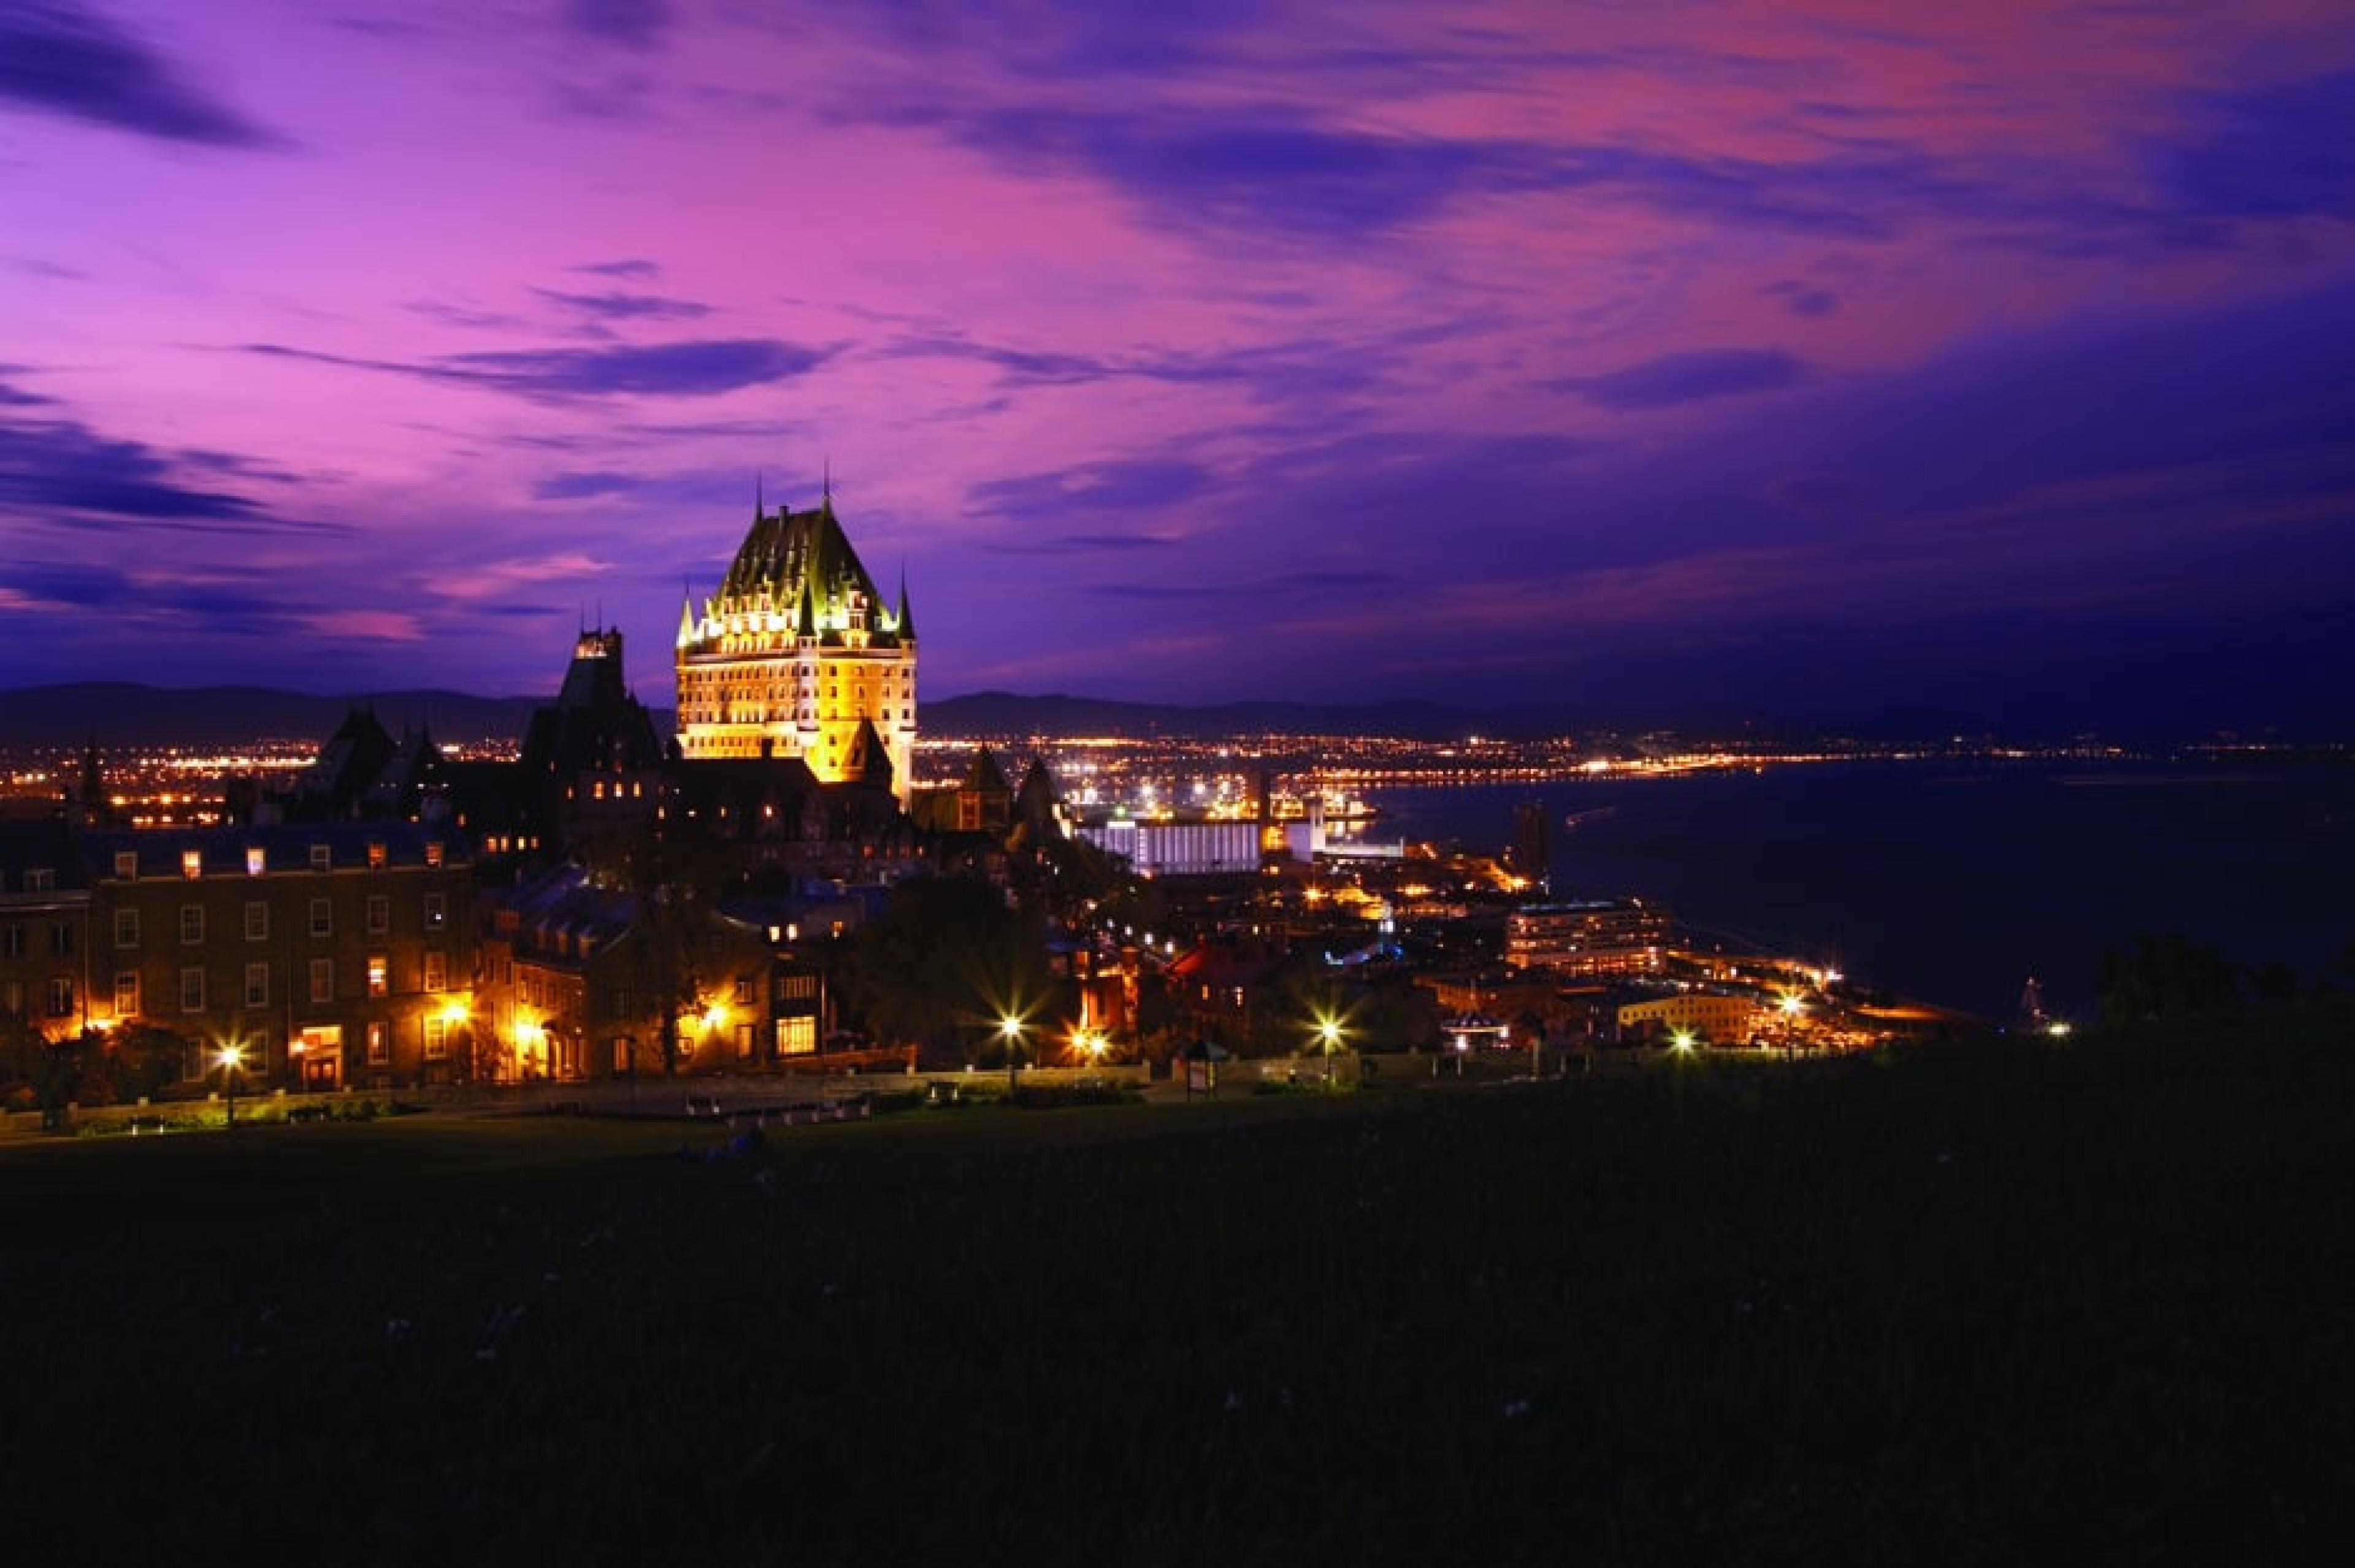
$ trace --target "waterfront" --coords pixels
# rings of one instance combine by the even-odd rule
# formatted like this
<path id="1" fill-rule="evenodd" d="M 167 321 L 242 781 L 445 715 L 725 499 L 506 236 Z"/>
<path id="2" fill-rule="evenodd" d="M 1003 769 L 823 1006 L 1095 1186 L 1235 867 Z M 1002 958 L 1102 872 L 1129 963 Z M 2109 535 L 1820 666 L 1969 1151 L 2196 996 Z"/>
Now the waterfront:
<path id="1" fill-rule="evenodd" d="M 2313 981 L 2355 935 L 2343 891 L 2355 879 L 2355 767 L 2265 759 L 2128 762 L 1934 758 L 1839 762 L 1678 775 L 1373 792 L 1375 839 L 1457 838 L 1472 848 L 1509 843 L 1518 802 L 1540 800 L 1554 828 L 1553 888 L 1561 894 L 1657 897 L 1711 940 L 1783 949 L 1838 965 L 1866 983 L 2003 1019 L 2013 1014 L 2027 975 L 2041 976 L 2049 1006 L 2082 1017 L 2094 1009 L 2102 952 L 2143 932 L 2183 932 L 2248 965 L 2279 959 Z M 1570 813 L 1598 813 L 1565 830 Z"/>

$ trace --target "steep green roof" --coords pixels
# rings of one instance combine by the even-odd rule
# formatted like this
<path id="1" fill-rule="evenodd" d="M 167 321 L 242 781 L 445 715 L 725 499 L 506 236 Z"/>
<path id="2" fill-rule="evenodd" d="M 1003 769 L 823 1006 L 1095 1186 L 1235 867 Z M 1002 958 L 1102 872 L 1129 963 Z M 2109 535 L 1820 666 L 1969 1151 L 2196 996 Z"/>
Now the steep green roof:
<path id="1" fill-rule="evenodd" d="M 828 497 L 817 508 L 797 513 L 787 508 L 757 517 L 720 584 L 716 605 L 724 613 L 732 608 L 763 606 L 799 615 L 806 597 L 819 632 L 833 632 L 847 625 L 851 594 L 860 594 L 868 609 L 869 628 L 881 635 L 888 609 L 837 518 Z"/>

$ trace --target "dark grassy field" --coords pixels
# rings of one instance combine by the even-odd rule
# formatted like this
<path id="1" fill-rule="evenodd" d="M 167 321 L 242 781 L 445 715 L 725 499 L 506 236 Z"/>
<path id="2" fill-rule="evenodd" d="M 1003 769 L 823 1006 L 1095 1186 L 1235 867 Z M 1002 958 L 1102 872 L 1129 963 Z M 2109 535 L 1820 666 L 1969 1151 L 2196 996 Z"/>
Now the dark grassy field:
<path id="1" fill-rule="evenodd" d="M 413 1121 L 0 1148 L 0 1279 L 8 1352 L 0 1396 L 0 1539 L 16 1563 L 186 1557 L 332 1562 L 1963 1563 L 2332 1561 L 2355 1537 L 2355 1039 L 2344 1015 L 2309 1014 L 2137 1042 L 1954 1048 L 1805 1067 L 1667 1071 L 1538 1086 L 1050 1113 L 966 1111 L 782 1134 L 752 1159 L 682 1162 L 677 1127 Z"/>

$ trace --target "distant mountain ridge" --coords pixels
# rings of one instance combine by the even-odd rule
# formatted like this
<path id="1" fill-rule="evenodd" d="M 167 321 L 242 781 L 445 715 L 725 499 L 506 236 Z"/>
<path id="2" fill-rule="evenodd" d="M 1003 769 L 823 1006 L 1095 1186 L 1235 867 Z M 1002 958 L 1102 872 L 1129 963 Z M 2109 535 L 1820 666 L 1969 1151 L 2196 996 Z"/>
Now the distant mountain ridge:
<path id="1" fill-rule="evenodd" d="M 397 736 L 404 727 L 424 724 L 440 741 L 520 737 L 532 714 L 548 698 L 487 698 L 435 688 L 332 697 L 245 686 L 175 689 L 123 682 L 93 682 L 0 690 L 0 746 L 76 746 L 94 738 L 101 748 L 166 745 L 217 746 L 264 739 L 325 740 L 353 708 L 372 709 L 380 721 Z"/>
<path id="2" fill-rule="evenodd" d="M 244 685 L 176 689 L 124 682 L 93 682 L 0 690 L 0 746 L 69 746 L 95 738 L 102 747 L 231 744 L 262 739 L 325 739 L 353 708 L 369 709 L 393 732 L 421 723 L 442 741 L 520 737 L 547 697 L 489 698 L 442 689 L 398 690 L 333 697 Z M 919 711 L 922 729 L 934 733 L 1065 738 L 1095 734 L 1210 738 L 1232 734 L 1349 734 L 1439 741 L 1475 733 L 1534 733 L 1540 730 L 1529 716 L 1480 715 L 1420 700 L 1354 705 L 1252 701 L 1199 706 L 1134 703 L 1059 694 L 1036 696 L 988 691 L 924 702 Z M 656 709 L 657 727 L 668 734 L 673 715 Z"/>
<path id="3" fill-rule="evenodd" d="M 1251 734 L 1351 735 L 1444 742 L 1477 734 L 1504 739 L 1668 731 L 1722 739 L 1811 738 L 1833 732 L 1891 739 L 1937 737 L 1969 727 L 1962 718 L 1924 711 L 1874 715 L 1835 730 L 1714 704 L 1689 705 L 1669 711 L 1542 705 L 1487 711 L 1411 699 L 1357 704 L 1257 700 L 1203 705 L 1136 703 L 1062 694 L 1029 695 L 992 690 L 922 701 L 919 724 L 927 733 L 998 737 L 1166 736 L 1203 739 Z M 370 708 L 391 732 L 421 723 L 442 741 L 521 738 L 534 711 L 555 696 L 488 697 L 436 688 L 326 696 L 246 685 L 176 689 L 126 682 L 90 682 L 0 690 L 0 746 L 77 746 L 94 735 L 101 746 L 223 745 L 261 739 L 325 739 L 353 707 Z M 671 734 L 676 716 L 668 709 L 653 709 L 658 733 Z"/>

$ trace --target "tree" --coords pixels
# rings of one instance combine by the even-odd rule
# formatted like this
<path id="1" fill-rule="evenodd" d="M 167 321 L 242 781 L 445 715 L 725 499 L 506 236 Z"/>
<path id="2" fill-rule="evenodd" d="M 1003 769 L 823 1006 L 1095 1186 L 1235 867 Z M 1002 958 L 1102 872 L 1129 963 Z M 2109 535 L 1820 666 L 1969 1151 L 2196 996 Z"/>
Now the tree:
<path id="1" fill-rule="evenodd" d="M 2240 971 L 2215 946 L 2192 941 L 2179 933 L 2137 934 L 2133 951 L 2105 950 L 2101 1003 L 2105 1022 L 2127 1023 L 2210 1010 L 2240 1001 Z"/>
<path id="2" fill-rule="evenodd" d="M 1007 1015 L 1032 1020 L 1049 1013 L 1054 997 L 1044 944 L 1036 926 L 1007 907 L 998 890 L 977 877 L 943 877 L 909 880 L 893 887 L 883 917 L 861 928 L 855 942 L 854 1003 L 880 1040 L 914 1042 L 934 1058 L 974 1061 L 980 1039 Z"/>

